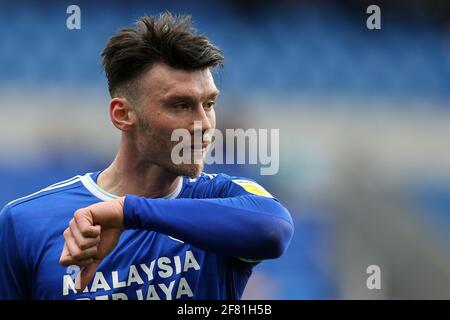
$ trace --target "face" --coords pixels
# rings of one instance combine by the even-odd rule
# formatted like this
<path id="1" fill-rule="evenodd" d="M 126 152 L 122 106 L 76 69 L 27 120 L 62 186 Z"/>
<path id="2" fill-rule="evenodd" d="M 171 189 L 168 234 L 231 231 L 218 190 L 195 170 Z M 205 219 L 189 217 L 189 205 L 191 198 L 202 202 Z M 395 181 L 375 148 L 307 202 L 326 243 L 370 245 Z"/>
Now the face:
<path id="1" fill-rule="evenodd" d="M 139 84 L 140 99 L 135 109 L 137 117 L 137 122 L 135 131 L 136 143 L 139 153 L 143 160 L 160 166 L 173 174 L 194 177 L 200 174 L 203 168 L 206 149 L 210 142 L 204 133 L 215 128 L 216 123 L 214 105 L 219 92 L 215 86 L 213 78 L 209 69 L 194 71 L 178 70 L 164 64 L 155 64 L 142 77 Z M 199 162 L 176 164 L 171 159 L 172 150 L 180 141 L 171 141 L 172 132 L 177 129 L 185 129 L 189 132 L 191 139 L 188 148 L 183 151 L 191 153 L 189 159 L 200 158 Z M 194 146 L 194 124 L 198 120 L 202 127 L 195 126 L 196 135 L 203 137 L 202 144 Z"/>

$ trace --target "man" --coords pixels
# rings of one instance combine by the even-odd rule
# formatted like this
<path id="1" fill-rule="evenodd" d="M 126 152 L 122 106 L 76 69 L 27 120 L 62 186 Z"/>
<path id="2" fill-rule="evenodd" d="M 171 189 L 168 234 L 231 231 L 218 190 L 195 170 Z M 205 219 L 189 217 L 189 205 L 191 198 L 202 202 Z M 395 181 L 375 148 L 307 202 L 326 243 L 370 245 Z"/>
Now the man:
<path id="1" fill-rule="evenodd" d="M 182 151 L 202 159 L 211 141 L 206 133 L 216 125 L 214 105 L 219 93 L 211 76 L 211 69 L 222 64 L 224 55 L 206 37 L 195 34 L 188 17 L 176 18 L 166 12 L 159 17 L 142 17 L 133 29 L 123 29 L 109 40 L 102 56 L 111 96 L 109 110 L 111 121 L 121 132 L 121 143 L 114 161 L 103 171 L 75 177 L 9 203 L 0 213 L 0 299 L 239 299 L 255 265 L 262 260 L 280 257 L 287 247 L 293 234 L 293 224 L 288 211 L 255 181 L 220 174 L 214 175 L 202 173 L 203 162 L 175 164 L 171 157 L 176 142 L 171 140 L 172 131 L 186 128 L 192 136 L 196 135 L 194 122 L 201 122 L 202 143 L 190 145 Z"/>

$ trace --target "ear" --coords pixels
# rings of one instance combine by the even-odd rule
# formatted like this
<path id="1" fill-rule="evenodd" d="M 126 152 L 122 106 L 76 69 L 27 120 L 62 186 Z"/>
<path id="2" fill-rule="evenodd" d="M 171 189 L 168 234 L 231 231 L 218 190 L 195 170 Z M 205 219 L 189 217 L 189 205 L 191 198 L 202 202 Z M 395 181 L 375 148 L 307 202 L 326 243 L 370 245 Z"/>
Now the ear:
<path id="1" fill-rule="evenodd" d="M 136 116 L 134 111 L 127 99 L 123 97 L 116 97 L 110 100 L 109 110 L 110 118 L 115 127 L 122 131 L 130 131 L 133 127 L 136 121 Z"/>

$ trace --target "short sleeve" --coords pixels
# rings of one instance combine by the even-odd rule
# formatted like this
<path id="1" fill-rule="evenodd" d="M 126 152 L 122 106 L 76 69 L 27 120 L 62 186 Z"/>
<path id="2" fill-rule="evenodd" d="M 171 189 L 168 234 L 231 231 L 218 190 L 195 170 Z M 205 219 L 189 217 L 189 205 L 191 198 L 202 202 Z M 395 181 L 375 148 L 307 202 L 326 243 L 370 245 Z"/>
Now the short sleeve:
<path id="1" fill-rule="evenodd" d="M 28 298 L 27 290 L 28 286 L 26 280 L 26 274 L 18 248 L 16 235 L 9 208 L 5 207 L 0 213 L 0 300 L 20 300 Z"/>

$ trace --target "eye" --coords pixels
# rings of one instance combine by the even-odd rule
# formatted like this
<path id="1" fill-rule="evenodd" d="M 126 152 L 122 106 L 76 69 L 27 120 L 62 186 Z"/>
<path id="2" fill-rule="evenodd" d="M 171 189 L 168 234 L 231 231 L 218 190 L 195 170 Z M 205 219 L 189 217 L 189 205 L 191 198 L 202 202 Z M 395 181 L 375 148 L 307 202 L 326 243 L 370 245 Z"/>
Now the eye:
<path id="1" fill-rule="evenodd" d="M 190 107 L 190 105 L 188 103 L 184 102 L 180 102 L 175 104 L 172 106 L 176 109 L 183 110 L 189 109 Z"/>
<path id="2" fill-rule="evenodd" d="M 204 107 L 206 110 L 209 110 L 215 107 L 216 102 L 214 101 L 210 101 L 206 103 Z"/>

